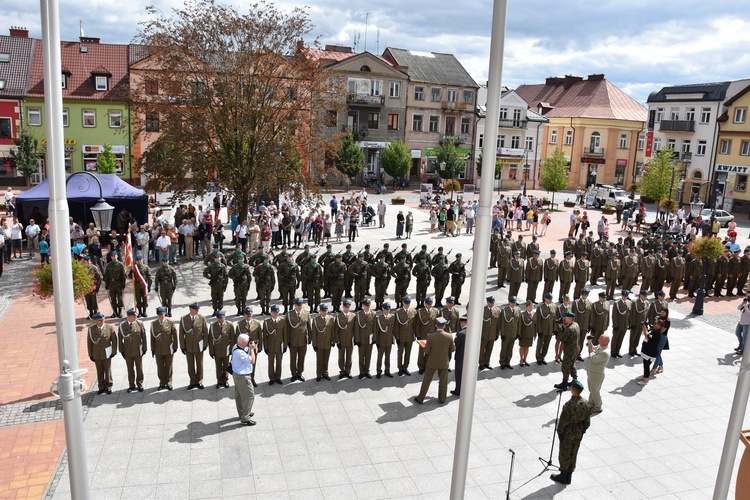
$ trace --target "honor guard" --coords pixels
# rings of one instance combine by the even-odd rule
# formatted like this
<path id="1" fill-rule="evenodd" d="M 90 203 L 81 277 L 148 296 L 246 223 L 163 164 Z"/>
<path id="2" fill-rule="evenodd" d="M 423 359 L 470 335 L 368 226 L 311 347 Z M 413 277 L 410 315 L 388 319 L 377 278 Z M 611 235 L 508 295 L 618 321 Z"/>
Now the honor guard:
<path id="1" fill-rule="evenodd" d="M 174 269 L 169 264 L 169 259 L 168 255 L 166 255 L 162 257 L 162 265 L 157 271 L 155 277 L 155 290 L 160 298 L 161 304 L 167 311 L 166 316 L 171 318 L 172 298 L 177 285 L 177 275 Z"/>
<path id="2" fill-rule="evenodd" d="M 181 318 L 179 324 L 179 343 L 182 352 L 186 357 L 189 380 L 188 390 L 195 388 L 203 389 L 203 361 L 204 351 L 209 347 L 208 336 L 208 325 L 204 316 L 199 314 L 199 308 L 198 303 L 194 302 L 189 305 L 189 313 Z"/>
<path id="3" fill-rule="evenodd" d="M 125 360 L 128 374 L 129 387 L 126 392 L 131 393 L 136 390 L 143 393 L 143 380 L 142 357 L 147 352 L 147 338 L 145 327 L 142 322 L 136 319 L 136 312 L 133 308 L 127 311 L 127 318 L 119 324 L 118 329 L 119 345 L 119 351 Z"/>
<path id="4" fill-rule="evenodd" d="M 178 348 L 178 339 L 177 330 L 171 320 L 165 318 L 166 308 L 160 306 L 157 310 L 157 319 L 151 323 L 151 349 L 152 355 L 156 360 L 158 377 L 160 384 L 157 390 L 167 389 L 172 391 L 173 356 Z"/>
<path id="5" fill-rule="evenodd" d="M 87 346 L 89 359 L 95 363 L 99 389 L 97 394 L 111 394 L 111 388 L 113 384 L 111 368 L 111 359 L 117 354 L 118 346 L 118 339 L 114 328 L 110 325 L 104 323 L 104 313 L 97 313 L 93 316 L 94 324 L 89 327 L 87 337 Z"/>

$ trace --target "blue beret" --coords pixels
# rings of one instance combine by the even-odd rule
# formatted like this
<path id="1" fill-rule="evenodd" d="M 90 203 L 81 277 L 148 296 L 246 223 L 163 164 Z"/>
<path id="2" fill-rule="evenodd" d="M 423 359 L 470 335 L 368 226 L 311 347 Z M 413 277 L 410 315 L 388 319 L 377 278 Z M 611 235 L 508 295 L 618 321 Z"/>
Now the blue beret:
<path id="1" fill-rule="evenodd" d="M 304 305 L 305 301 L 304 299 L 300 298 L 295 298 L 294 301 L 294 305 Z"/>
<path id="2" fill-rule="evenodd" d="M 492 296 L 490 296 L 486 298 L 486 301 L 489 302 L 493 302 L 493 303 L 495 302 L 495 298 Z"/>
<path id="3" fill-rule="evenodd" d="M 224 317 L 226 316 L 226 312 L 224 311 L 218 311 L 216 314 L 217 317 Z"/>
<path id="4" fill-rule="evenodd" d="M 97 320 L 104 319 L 104 317 L 105 317 L 103 313 L 100 312 L 95 314 L 92 317 L 92 319 Z"/>
<path id="5" fill-rule="evenodd" d="M 270 307 L 270 311 L 273 312 L 278 312 L 279 310 L 279 306 L 277 305 L 271 305 Z"/>
<path id="6" fill-rule="evenodd" d="M 545 295 L 544 293 L 544 298 L 547 299 L 553 299 L 553 295 L 550 293 L 546 293 Z"/>
<path id="7" fill-rule="evenodd" d="M 648 291 L 646 290 L 641 290 L 639 293 L 639 295 L 646 296 L 648 296 Z"/>
<path id="8" fill-rule="evenodd" d="M 384 302 L 381 306 L 382 309 L 391 309 L 391 307 L 390 303 L 386 302 Z"/>
<path id="9" fill-rule="evenodd" d="M 578 380 L 575 380 L 571 383 L 571 387 L 574 387 L 580 391 L 584 391 L 584 387 L 582 383 Z"/>
<path id="10" fill-rule="evenodd" d="M 621 293 L 621 295 L 626 296 L 630 294 L 630 292 L 626 290 L 622 290 Z"/>
<path id="11" fill-rule="evenodd" d="M 413 300 L 411 298 L 407 296 L 408 297 L 404 297 L 400 300 L 404 303 L 409 303 Z"/>
<path id="12" fill-rule="evenodd" d="M 598 294 L 600 298 L 606 298 L 606 294 L 605 292 L 601 292 Z"/>
<path id="13" fill-rule="evenodd" d="M 156 311 L 158 315 L 165 314 L 167 311 L 167 309 L 163 307 L 160 307 L 156 309 Z"/>
<path id="14" fill-rule="evenodd" d="M 323 311 L 327 311 L 329 309 L 328 305 L 324 304 L 321 304 L 319 307 L 320 310 Z"/>
<path id="15" fill-rule="evenodd" d="M 661 291 L 656 292 L 656 295 L 659 296 L 664 296 L 666 295 L 665 292 L 660 290 Z"/>
<path id="16" fill-rule="evenodd" d="M 198 310 L 199 308 L 199 304 L 198 306 L 197 302 L 194 302 L 189 305 L 190 310 L 191 309 Z"/>
<path id="17" fill-rule="evenodd" d="M 509 297 L 508 301 L 514 303 L 518 302 L 517 301 L 516 297 Z"/>
<path id="18" fill-rule="evenodd" d="M 370 306 L 371 304 L 371 303 L 370 299 L 364 299 L 361 301 L 361 305 L 366 306 Z"/>
<path id="19" fill-rule="evenodd" d="M 591 292 L 587 289 L 582 289 L 581 291 L 581 295 L 587 295 Z M 548 298 L 552 298 L 552 295 L 550 294 L 549 293 L 550 297 Z"/>
<path id="20" fill-rule="evenodd" d="M 557 254 L 556 253 L 556 252 L 553 248 L 551 251 L 550 249 L 550 254 L 553 255 Z"/>
<path id="21" fill-rule="evenodd" d="M 431 297 L 426 297 L 424 300 L 425 303 L 430 303 L 430 304 L 434 303 L 434 299 Z"/>
<path id="22" fill-rule="evenodd" d="M 252 307 L 245 307 L 243 310 L 243 314 L 253 314 L 253 310 Z"/>
<path id="23" fill-rule="evenodd" d="M 348 307 L 352 304 L 350 300 L 344 300 L 342 303 L 342 305 Z"/>
<path id="24" fill-rule="evenodd" d="M 446 302 L 451 303 L 455 303 L 455 299 L 452 297 L 447 297 L 445 300 Z"/>
<path id="25" fill-rule="evenodd" d="M 132 309 L 127 310 L 126 315 L 129 316 L 135 316 L 136 314 L 136 313 L 135 309 L 130 308 Z"/>

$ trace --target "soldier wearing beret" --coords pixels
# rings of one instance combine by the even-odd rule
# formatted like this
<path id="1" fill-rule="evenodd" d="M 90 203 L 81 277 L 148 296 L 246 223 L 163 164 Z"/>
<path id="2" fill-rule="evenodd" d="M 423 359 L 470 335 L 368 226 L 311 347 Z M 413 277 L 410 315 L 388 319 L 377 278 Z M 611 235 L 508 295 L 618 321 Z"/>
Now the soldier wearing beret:
<path id="1" fill-rule="evenodd" d="M 558 324 L 557 338 L 563 345 L 562 372 L 563 379 L 561 383 L 554 386 L 555 388 L 565 390 L 569 387 L 569 378 L 571 377 L 577 381 L 577 371 L 575 365 L 576 358 L 579 352 L 578 343 L 580 332 L 579 326 L 575 322 L 575 314 L 571 312 L 565 312 L 563 316 L 563 320 L 562 324 Z"/>
<path id="2" fill-rule="evenodd" d="M 178 348 L 178 339 L 177 330 L 171 320 L 165 318 L 166 308 L 162 307 L 157 308 L 157 319 L 151 323 L 151 349 L 152 355 L 156 360 L 158 377 L 160 383 L 158 390 L 165 389 L 172 390 L 173 356 Z"/>
<path id="3" fill-rule="evenodd" d="M 465 264 L 462 260 L 462 254 L 458 252 L 455 256 L 455 260 L 451 263 L 448 269 L 451 279 L 451 295 L 454 297 L 456 305 L 461 305 L 460 298 L 461 290 L 466 278 L 466 273 Z"/>
<path id="4" fill-rule="evenodd" d="M 417 340 L 426 340 L 428 335 L 435 331 L 435 320 L 438 316 L 438 310 L 433 307 L 434 300 L 431 296 L 424 299 L 424 307 L 418 310 L 414 320 L 414 331 Z M 423 374 L 425 369 L 425 349 L 420 345 L 418 350 L 417 363 L 420 374 Z"/>
<path id="5" fill-rule="evenodd" d="M 401 307 L 397 309 L 395 313 L 394 335 L 397 343 L 397 360 L 398 374 L 410 376 L 408 369 L 411 353 L 412 346 L 415 338 L 414 329 L 414 319 L 416 314 L 415 310 L 410 308 L 411 298 L 407 296 L 401 297 Z"/>
<path id="6" fill-rule="evenodd" d="M 564 260 L 558 265 L 558 278 L 560 282 L 559 302 L 563 302 L 562 297 L 569 294 L 570 287 L 574 277 L 574 265 L 572 260 L 573 254 L 568 250 L 564 255 Z"/>
<path id="7" fill-rule="evenodd" d="M 417 403 L 422 404 L 430 385 L 435 372 L 438 371 L 439 381 L 438 401 L 441 404 L 445 403 L 447 395 L 448 369 L 451 355 L 455 350 L 455 345 L 452 336 L 443 329 L 446 323 L 444 318 L 440 317 L 434 319 L 434 323 L 436 330 L 428 335 L 425 341 L 426 363 L 424 370 L 424 376 L 419 395 L 414 398 Z"/>
<path id="8" fill-rule="evenodd" d="M 610 322 L 610 306 L 606 299 L 606 293 L 600 292 L 598 301 L 593 303 L 592 308 L 592 319 L 591 324 L 592 334 L 594 337 L 594 344 L 598 344 L 598 337 L 608 329 Z"/>
<path id="9" fill-rule="evenodd" d="M 162 255 L 162 265 L 157 271 L 155 277 L 155 290 L 159 295 L 162 307 L 166 307 L 167 311 L 166 316 L 171 318 L 172 298 L 177 285 L 177 276 L 174 268 L 169 265 L 169 255 Z"/>
<path id="10" fill-rule="evenodd" d="M 491 369 L 490 361 L 495 342 L 499 336 L 498 323 L 500 310 L 495 305 L 495 298 L 491 296 L 486 298 L 486 304 L 483 310 L 483 320 L 481 334 L 479 361 L 479 370 Z"/>
<path id="11" fill-rule="evenodd" d="M 328 314 L 328 304 L 320 304 L 320 313 L 310 320 L 310 336 L 313 349 L 316 354 L 316 381 L 320 381 L 322 377 L 327 380 L 331 380 L 328 373 L 328 367 L 331 349 L 334 343 L 333 331 L 334 329 L 334 318 Z"/>
<path id="12" fill-rule="evenodd" d="M 500 309 L 498 320 L 498 328 L 501 340 L 501 348 L 499 361 L 501 369 L 513 369 L 510 363 L 512 358 L 513 350 L 516 341 L 520 335 L 521 324 L 520 319 L 521 314 L 516 304 L 517 299 L 514 297 L 510 297 L 506 306 Z"/>
<path id="13" fill-rule="evenodd" d="M 262 352 L 263 348 L 262 335 L 262 326 L 260 322 L 253 318 L 253 310 L 250 306 L 243 309 L 243 316 L 245 317 L 236 324 L 236 330 L 237 336 L 244 334 L 248 335 L 249 342 L 255 344 L 256 348 L 256 353 Z M 251 380 L 253 387 L 258 387 L 254 377 L 257 363 L 257 355 L 253 364 L 253 370 L 251 374 Z"/>
<path id="14" fill-rule="evenodd" d="M 307 350 L 307 346 L 310 341 L 310 316 L 308 312 L 303 309 L 304 299 L 299 298 L 295 299 L 293 309 L 286 314 L 288 344 L 290 352 L 290 361 L 291 381 L 299 380 L 305 382 L 304 371 L 304 364 Z"/>
<path id="15" fill-rule="evenodd" d="M 147 352 L 147 338 L 145 327 L 141 321 L 136 319 L 136 311 L 132 309 L 127 311 L 127 319 L 118 325 L 119 351 L 125 360 L 128 374 L 129 387 L 126 392 L 131 393 L 137 389 L 139 392 L 143 392 L 143 380 L 142 357 Z"/>
<path id="16" fill-rule="evenodd" d="M 370 372 L 370 368 L 372 349 L 375 342 L 375 313 L 371 309 L 371 301 L 365 298 L 361 303 L 360 310 L 356 313 L 354 323 L 354 340 L 358 348 L 359 362 L 359 379 L 368 378 L 372 378 Z"/>
<path id="17" fill-rule="evenodd" d="M 578 450 L 583 436 L 590 425 L 590 407 L 587 401 L 581 397 L 584 385 L 579 381 L 575 379 L 571 385 L 571 399 L 563 405 L 559 420 L 557 431 L 560 442 L 559 455 L 560 473 L 550 477 L 554 480 L 563 484 L 571 484 L 572 473 L 575 469 Z"/>
<path id="18" fill-rule="evenodd" d="M 352 356 L 354 343 L 354 334 L 355 314 L 350 311 L 351 303 L 348 299 L 343 301 L 341 310 L 336 316 L 334 324 L 334 340 L 338 348 L 339 379 L 346 378 L 351 379 Z"/>
<path id="19" fill-rule="evenodd" d="M 394 342 L 395 329 L 396 319 L 394 314 L 391 314 L 391 306 L 388 302 L 382 304 L 381 311 L 375 318 L 375 340 L 377 347 L 376 373 L 376 378 L 380 378 L 383 371 L 383 360 L 384 362 L 384 375 L 392 379 L 393 376 L 390 371 L 390 355 L 392 346 Z"/>
<path id="20" fill-rule="evenodd" d="M 283 355 L 287 349 L 287 336 L 286 321 L 279 314 L 279 307 L 273 304 L 270 308 L 270 317 L 265 320 L 262 328 L 263 338 L 262 342 L 265 350 L 268 356 L 268 368 L 269 386 L 275 382 L 282 386 L 281 376 Z"/>
<path id="21" fill-rule="evenodd" d="M 521 254 L 519 250 L 514 250 L 513 257 L 509 262 L 508 267 L 508 279 L 510 283 L 508 292 L 510 297 L 517 297 L 521 284 L 523 282 L 525 274 L 525 263 L 521 258 Z"/>
<path id="22" fill-rule="evenodd" d="M 113 384 L 111 369 L 111 359 L 117 354 L 118 346 L 117 336 L 114 328 L 110 325 L 104 323 L 104 314 L 100 312 L 93 315 L 94 324 L 89 327 L 87 335 L 87 347 L 89 359 L 95 363 L 99 389 L 97 394 L 111 394 L 111 388 Z"/>
<path id="23" fill-rule="evenodd" d="M 185 315 L 180 319 L 179 328 L 179 342 L 182 353 L 186 356 L 189 378 L 188 390 L 195 388 L 203 389 L 203 352 L 209 347 L 208 336 L 208 325 L 204 316 L 199 313 L 199 306 L 196 301 L 189 305 L 189 313 Z"/>
<path id="24" fill-rule="evenodd" d="M 227 367 L 230 361 L 231 349 L 234 344 L 236 339 L 236 335 L 233 324 L 226 320 L 226 311 L 217 311 L 216 315 L 217 321 L 212 324 L 209 329 L 208 341 L 209 347 L 209 355 L 215 362 L 217 384 L 216 388 L 229 388 Z"/>

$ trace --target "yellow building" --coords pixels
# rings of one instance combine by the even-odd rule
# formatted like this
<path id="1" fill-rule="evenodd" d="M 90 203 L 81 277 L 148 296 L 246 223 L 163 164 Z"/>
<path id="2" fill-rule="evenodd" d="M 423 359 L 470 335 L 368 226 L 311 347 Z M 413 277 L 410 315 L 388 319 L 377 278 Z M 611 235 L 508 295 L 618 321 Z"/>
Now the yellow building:
<path id="1" fill-rule="evenodd" d="M 530 106 L 550 121 L 545 127 L 545 135 L 540 140 L 541 158 L 548 158 L 556 148 L 562 149 L 570 162 L 568 189 L 585 188 L 595 184 L 608 184 L 628 189 L 642 169 L 647 110 L 637 102 L 604 78 L 603 74 L 594 74 L 585 79 L 575 76 L 556 77 L 548 78 L 544 84 L 521 86 L 515 90 Z"/>
<path id="2" fill-rule="evenodd" d="M 733 97 L 725 102 L 726 111 L 719 118 L 719 129 L 715 161 L 715 182 L 718 187 L 724 189 L 717 189 L 717 208 L 722 208 L 735 214 L 750 213 L 750 192 L 748 188 L 748 182 L 750 175 L 750 123 L 748 119 L 748 109 L 750 109 L 750 84 Z"/>

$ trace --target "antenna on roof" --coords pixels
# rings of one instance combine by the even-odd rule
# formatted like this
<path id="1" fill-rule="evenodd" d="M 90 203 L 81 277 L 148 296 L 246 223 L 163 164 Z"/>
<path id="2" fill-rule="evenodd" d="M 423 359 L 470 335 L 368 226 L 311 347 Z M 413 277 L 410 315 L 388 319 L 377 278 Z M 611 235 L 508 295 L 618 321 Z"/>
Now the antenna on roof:
<path id="1" fill-rule="evenodd" d="M 358 48 L 360 41 L 360 36 L 361 34 L 356 31 L 355 31 L 353 44 L 354 46 L 354 52 L 356 53 L 358 52 Z"/>
<path id="2" fill-rule="evenodd" d="M 367 12 L 366 15 L 365 37 L 364 42 L 364 51 L 367 51 L 367 40 L 368 26 L 369 16 L 369 12 Z"/>
<path id="3" fill-rule="evenodd" d="M 79 35 L 82 39 L 85 36 L 84 31 L 83 25 L 83 21 L 81 20 L 79 20 Z"/>
<path id="4" fill-rule="evenodd" d="M 380 54 L 379 47 L 379 28 L 377 31 L 376 44 L 376 48 L 377 54 Z"/>

